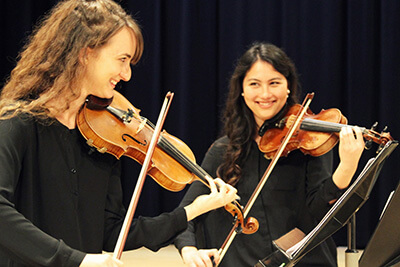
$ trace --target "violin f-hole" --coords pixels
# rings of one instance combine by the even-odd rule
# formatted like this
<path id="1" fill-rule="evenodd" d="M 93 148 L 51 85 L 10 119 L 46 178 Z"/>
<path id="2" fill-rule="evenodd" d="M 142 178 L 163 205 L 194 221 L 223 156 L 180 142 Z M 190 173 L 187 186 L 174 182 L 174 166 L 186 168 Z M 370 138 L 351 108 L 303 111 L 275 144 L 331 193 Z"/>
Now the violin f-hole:
<path id="1" fill-rule="evenodd" d="M 147 140 L 144 140 L 144 142 L 141 142 L 135 138 L 128 134 L 124 134 L 121 136 L 123 141 L 125 142 L 128 140 L 124 137 L 128 137 L 130 139 L 143 146 L 147 146 L 148 142 L 147 144 Z"/>

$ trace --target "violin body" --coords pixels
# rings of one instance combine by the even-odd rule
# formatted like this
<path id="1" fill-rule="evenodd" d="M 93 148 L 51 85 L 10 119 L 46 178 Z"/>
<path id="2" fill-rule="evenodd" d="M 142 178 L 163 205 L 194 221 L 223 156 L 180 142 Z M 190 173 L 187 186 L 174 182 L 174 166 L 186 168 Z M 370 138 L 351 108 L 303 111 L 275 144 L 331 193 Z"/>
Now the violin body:
<path id="1" fill-rule="evenodd" d="M 146 156 L 146 154 L 153 132 L 152 127 L 148 124 L 146 119 L 141 118 L 139 114 L 140 110 L 136 108 L 118 92 L 115 92 L 115 96 L 110 106 L 122 110 L 133 110 L 131 122 L 127 123 L 122 121 L 111 113 L 103 110 L 88 109 L 85 104 L 78 115 L 77 122 L 78 127 L 90 146 L 95 147 L 99 152 L 103 153 L 107 152 L 119 159 L 122 155 L 127 156 L 142 164 Z M 194 179 L 194 175 L 159 147 L 158 145 L 155 149 L 152 159 L 151 167 L 149 167 L 148 174 L 160 185 L 170 191 L 180 191 L 189 183 Z M 167 139 L 169 143 L 175 146 L 191 160 L 195 161 L 194 154 L 186 144 L 179 139 L 163 131 L 159 139 Z"/>
<path id="2" fill-rule="evenodd" d="M 309 93 L 306 97 L 302 105 L 296 104 L 292 106 L 281 120 L 275 124 L 276 128 L 268 129 L 261 138 L 258 144 L 260 151 L 264 152 L 264 156 L 271 160 L 268 166 L 243 210 L 243 215 L 247 215 L 271 174 L 280 157 L 286 156 L 293 150 L 299 149 L 305 154 L 309 154 L 313 156 L 319 156 L 324 154 L 331 150 L 338 142 L 339 138 L 338 134 L 343 127 L 348 127 L 347 120 L 338 109 L 333 109 L 323 110 L 318 114 L 313 114 L 308 107 L 315 93 Z M 371 148 L 367 143 L 375 142 L 380 145 L 377 152 L 381 151 L 389 141 L 394 140 L 384 129 L 381 133 L 375 132 L 376 122 L 370 130 L 361 127 L 363 138 L 367 140 L 366 144 L 366 149 Z M 293 266 L 295 262 L 292 263 L 288 257 L 278 249 L 276 253 L 255 265 L 255 267 L 262 266 Z M 221 262 L 229 246 L 232 242 L 235 235 L 232 229 L 219 251 Z"/>
<path id="3" fill-rule="evenodd" d="M 125 98 L 119 93 L 115 91 L 113 100 L 95 98 L 87 102 L 80 111 L 77 118 L 77 124 L 80 131 L 87 141 L 90 146 L 95 147 L 100 153 L 109 153 L 113 155 L 118 159 L 123 156 L 127 156 L 133 159 L 142 165 L 145 160 L 154 131 L 152 124 L 146 119 L 139 115 L 140 110 L 136 108 Z M 209 186 L 205 177 L 212 177 L 199 166 L 195 162 L 195 157 L 192 151 L 184 142 L 163 130 L 151 158 L 151 164 L 146 173 L 167 190 L 176 192 L 182 190 L 187 184 L 191 183 L 197 178 L 206 185 Z M 228 212 L 235 218 L 234 224 L 237 231 L 246 234 L 252 234 L 258 230 L 258 221 L 254 218 L 250 217 L 245 220 L 242 211 L 242 206 L 236 201 L 226 205 L 224 208 Z"/>
<path id="4" fill-rule="evenodd" d="M 289 152 L 299 149 L 305 154 L 309 154 L 313 156 L 319 156 L 324 154 L 331 150 L 338 142 L 339 140 L 337 133 L 332 131 L 328 132 L 306 131 L 298 127 L 292 136 L 289 140 L 287 145 L 282 154 L 282 156 L 287 156 Z M 293 123 L 293 121 L 297 119 L 297 115 L 302 106 L 298 104 L 291 107 L 283 119 L 279 123 L 280 127 L 267 130 L 261 140 L 259 146 L 260 150 L 265 153 L 266 158 L 272 158 L 283 139 L 286 135 Z M 318 114 L 313 114 L 309 108 L 304 116 L 304 119 L 310 119 L 333 123 L 347 124 L 347 120 L 337 108 L 331 108 L 333 109 L 323 110 Z"/>

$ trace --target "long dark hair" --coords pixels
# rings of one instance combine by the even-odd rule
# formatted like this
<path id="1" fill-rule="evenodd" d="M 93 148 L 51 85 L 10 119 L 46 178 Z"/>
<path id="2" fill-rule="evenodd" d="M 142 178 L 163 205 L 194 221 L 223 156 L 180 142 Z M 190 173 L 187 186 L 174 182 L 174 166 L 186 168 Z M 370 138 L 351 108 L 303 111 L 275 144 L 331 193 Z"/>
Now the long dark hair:
<path id="1" fill-rule="evenodd" d="M 245 76 L 248 71 L 257 60 L 262 60 L 269 63 L 287 79 L 288 85 L 290 92 L 287 102 L 288 108 L 298 102 L 299 88 L 297 72 L 293 62 L 286 54 L 283 50 L 271 44 L 258 42 L 251 45 L 251 47 L 239 58 L 232 76 L 230 80 L 230 87 L 223 116 L 224 126 L 224 135 L 228 135 L 229 141 L 223 162 L 218 169 L 218 176 L 228 183 L 234 185 L 238 182 L 241 176 L 241 166 L 248 155 L 251 143 L 254 139 L 257 133 L 257 126 L 252 111 L 249 109 L 241 95 L 243 91 L 242 83 Z"/>

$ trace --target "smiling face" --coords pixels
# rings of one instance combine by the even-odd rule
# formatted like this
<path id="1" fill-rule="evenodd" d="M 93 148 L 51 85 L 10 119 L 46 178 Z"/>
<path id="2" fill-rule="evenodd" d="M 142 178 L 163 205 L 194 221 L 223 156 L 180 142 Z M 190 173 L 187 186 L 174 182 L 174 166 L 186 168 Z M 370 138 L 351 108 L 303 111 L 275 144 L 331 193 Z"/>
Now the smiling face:
<path id="1" fill-rule="evenodd" d="M 248 71 L 245 76 L 242 83 L 244 100 L 246 104 L 253 113 L 256 122 L 259 128 L 264 122 L 264 121 L 272 118 L 282 109 L 287 100 L 288 94 L 288 86 L 287 79 L 280 73 L 268 62 L 261 60 L 257 60 Z"/>
<path id="2" fill-rule="evenodd" d="M 86 96 L 90 94 L 103 98 L 110 98 L 114 95 L 113 91 L 116 85 L 120 80 L 129 81 L 131 77 L 131 60 L 135 52 L 136 46 L 136 39 L 134 33 L 129 27 L 124 27 L 112 37 L 108 41 L 105 45 L 95 49 L 88 48 L 82 59 L 86 67 L 81 85 L 82 89 L 82 93 Z"/>

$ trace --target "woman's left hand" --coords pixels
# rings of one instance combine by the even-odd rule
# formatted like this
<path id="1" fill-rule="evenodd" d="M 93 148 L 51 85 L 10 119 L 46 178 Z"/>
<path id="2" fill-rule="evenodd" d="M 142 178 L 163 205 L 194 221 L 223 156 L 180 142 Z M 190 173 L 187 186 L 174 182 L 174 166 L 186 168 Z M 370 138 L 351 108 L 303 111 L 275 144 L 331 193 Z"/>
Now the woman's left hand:
<path id="1" fill-rule="evenodd" d="M 333 175 L 333 179 L 336 185 L 341 189 L 343 189 L 347 187 L 351 181 L 351 179 L 355 173 L 357 169 L 358 163 L 362 153 L 365 145 L 361 129 L 356 126 L 351 127 L 349 126 L 347 127 L 343 127 L 340 132 L 339 152 L 340 162 L 338 167 Z"/>
<path id="2" fill-rule="evenodd" d="M 352 127 L 343 127 L 340 132 L 339 154 L 341 162 L 348 165 L 349 167 L 354 166 L 352 167 L 357 167 L 357 166 L 365 145 L 361 129 L 356 126 Z"/>
<path id="3" fill-rule="evenodd" d="M 188 220 L 189 221 L 198 216 L 211 210 L 219 208 L 231 202 L 232 202 L 238 198 L 237 194 L 237 189 L 230 185 L 225 183 L 219 178 L 214 179 L 206 177 L 210 187 L 211 193 L 207 195 L 201 195 L 196 198 L 192 203 L 184 207 L 186 211 Z"/>

